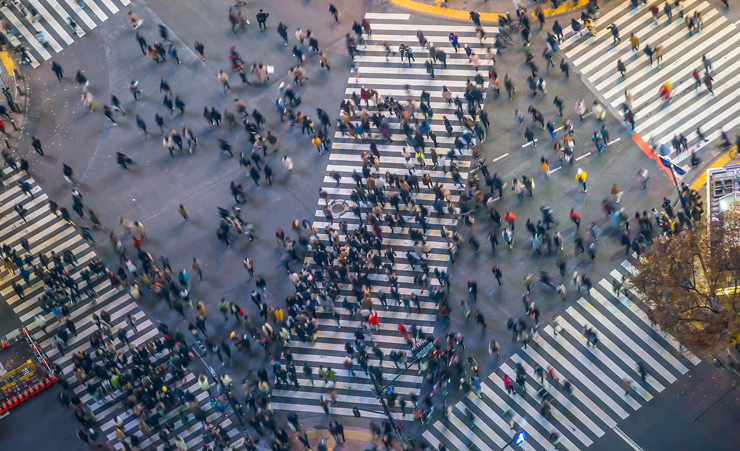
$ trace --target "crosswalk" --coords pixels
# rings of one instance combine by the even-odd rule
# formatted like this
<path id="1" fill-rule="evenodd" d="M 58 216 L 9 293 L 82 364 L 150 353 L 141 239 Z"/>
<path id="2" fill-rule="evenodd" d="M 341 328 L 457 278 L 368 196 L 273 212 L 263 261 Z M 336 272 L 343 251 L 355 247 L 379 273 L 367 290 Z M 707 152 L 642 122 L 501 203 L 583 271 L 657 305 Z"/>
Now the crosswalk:
<path id="1" fill-rule="evenodd" d="M 77 0 L 12 0 L 4 3 L 0 9 L 0 13 L 10 26 L 10 32 L 6 34 L 13 46 L 24 46 L 28 49 L 32 67 L 37 68 L 41 62 L 51 59 L 53 55 L 59 52 L 101 24 L 124 7 L 130 5 L 131 0 L 86 0 L 78 2 Z M 75 29 L 70 24 L 70 19 L 77 25 Z"/>
<path id="2" fill-rule="evenodd" d="M 672 144 L 673 138 L 682 134 L 687 138 L 689 150 L 696 149 L 720 138 L 722 128 L 728 132 L 740 124 L 740 104 L 737 100 L 740 86 L 740 65 L 737 60 L 740 53 L 738 28 L 707 2 L 700 0 L 683 0 L 684 19 L 679 17 L 679 11 L 673 6 L 672 21 L 668 23 L 663 1 L 651 0 L 632 10 L 630 1 L 625 1 L 600 16 L 595 25 L 596 37 L 585 32 L 583 38 L 569 30 L 561 47 L 567 58 L 608 105 L 620 110 L 625 101 L 625 90 L 631 91 L 636 124 L 635 132 L 647 143 L 652 141 L 656 146 L 666 145 L 671 152 L 669 158 L 677 165 L 686 167 L 691 153 L 684 151 L 679 155 Z M 696 69 L 702 78 L 705 70 L 702 55 L 710 60 L 714 95 L 703 85 L 697 90 L 692 73 Z M 698 12 L 703 17 L 703 28 L 689 37 L 686 20 Z M 646 45 L 663 47 L 663 60 L 660 68 L 654 55 L 652 65 L 644 50 Z M 668 105 L 664 104 L 658 93 L 661 86 L 667 82 L 672 83 L 672 99 Z M 615 46 L 609 27 L 613 22 L 618 28 L 622 42 Z M 631 32 L 640 39 L 639 52 L 633 52 L 630 41 Z M 660 13 L 659 25 L 655 25 L 649 7 L 658 6 Z M 617 69 L 618 58 L 626 65 L 626 77 L 622 78 Z M 702 141 L 697 132 L 698 127 L 708 141 Z"/>
<path id="3" fill-rule="evenodd" d="M 44 283 L 32 273 L 28 286 L 16 270 L 14 274 L 3 268 L 0 273 L 0 296 L 9 305 L 39 343 L 51 361 L 61 368 L 60 379 L 67 380 L 74 392 L 90 406 L 105 437 L 122 450 L 122 444 L 116 440 L 114 418 L 121 417 L 127 436 L 138 434 L 139 421 L 123 403 L 126 396 L 117 391 L 115 401 L 108 397 L 96 401 L 85 386 L 77 382 L 73 374 L 75 367 L 72 359 L 75 353 L 88 351 L 90 347 L 89 337 L 98 329 L 92 317 L 104 311 L 109 312 L 114 330 L 130 329 L 125 319 L 129 313 L 136 320 L 137 332 L 129 330 L 128 337 L 133 346 L 143 345 L 149 340 L 160 340 L 163 336 L 128 294 L 113 287 L 107 277 L 94 278 L 93 286 L 99 297 L 95 302 L 83 295 L 83 300 L 70 307 L 70 314 L 77 330 L 77 336 L 71 337 L 63 356 L 54 341 L 57 325 L 64 327 L 52 311 L 44 315 L 48 321 L 47 334 L 34 322 L 34 315 L 42 312 L 38 299 L 44 292 Z M 47 196 L 28 174 L 5 168 L 2 172 L 2 189 L 0 193 L 0 242 L 14 248 L 22 258 L 27 254 L 20 243 L 23 238 L 27 239 L 36 265 L 40 252 L 48 256 L 53 251 L 60 255 L 64 249 L 70 249 L 77 258 L 78 266 L 66 265 L 67 272 L 84 288 L 85 282 L 81 280 L 81 270 L 97 257 L 92 245 L 84 241 L 74 226 L 51 212 Z M 229 418 L 220 419 L 214 407 L 210 406 L 208 394 L 201 389 L 193 373 L 186 375 L 180 386 L 184 390 L 190 391 L 208 413 L 210 420 L 219 425 L 233 437 L 240 433 L 235 423 Z M 190 414 L 185 424 L 177 419 L 177 409 L 166 414 L 161 424 L 171 423 L 177 433 L 185 439 L 189 449 L 197 449 L 203 444 L 202 429 L 198 421 Z M 141 440 L 142 449 L 159 449 L 164 444 L 155 434 L 151 440 Z M 152 364 L 166 363 L 169 351 L 149 356 Z M 113 342 L 116 351 L 131 356 L 125 343 L 115 338 Z M 12 285 L 13 281 L 25 287 L 23 299 L 16 295 Z M 23 193 L 20 186 L 23 181 L 31 184 L 33 197 Z M 19 217 L 14 208 L 20 202 L 24 207 L 26 221 Z M 97 389 L 99 382 L 89 384 Z"/>
<path id="4" fill-rule="evenodd" d="M 654 397 L 701 361 L 684 349 L 674 338 L 652 326 L 647 307 L 638 294 L 624 286 L 617 295 L 613 282 L 623 280 L 623 276 L 635 270 L 629 258 L 570 306 L 550 324 L 540 329 L 540 335 L 525 349 L 521 348 L 482 383 L 481 398 L 472 393 L 452 407 L 449 418 L 437 421 L 422 434 L 433 447 L 443 443 L 448 449 L 502 449 L 518 430 L 525 430 L 529 438 L 520 446 L 524 451 L 553 449 L 551 435 L 555 432 L 560 439 L 559 449 L 577 450 L 584 449 Z M 516 395 L 507 394 L 501 377 L 505 374 L 514 380 L 516 367 L 520 362 L 527 374 L 526 390 L 516 384 Z M 554 384 L 547 380 L 541 383 L 534 371 L 538 366 L 547 371 L 552 366 L 558 379 Z M 587 347 L 584 332 L 586 327 L 594 328 L 599 340 L 595 347 Z M 548 393 L 551 415 L 543 416 L 539 390 L 544 388 Z M 642 382 L 638 369 L 638 362 L 649 372 L 646 380 Z M 571 397 L 564 388 L 564 380 L 570 381 L 573 388 Z M 468 410 L 473 413 L 475 424 L 471 429 L 466 414 Z M 625 394 L 625 381 L 629 381 L 633 388 Z"/>
<path id="5" fill-rule="evenodd" d="M 463 100 L 467 80 L 475 77 L 475 71 L 462 48 L 456 55 L 448 43 L 448 34 L 453 31 L 459 35 L 461 44 L 467 44 L 484 59 L 486 46 L 479 42 L 472 27 L 466 26 L 425 25 L 408 23 L 409 15 L 378 13 L 368 17 L 374 32 L 364 45 L 359 45 L 356 57 L 360 78 L 351 73 L 345 93 L 348 99 L 362 88 L 373 89 L 383 98 L 390 96 L 405 104 L 412 97 L 417 105 L 422 90 L 428 90 L 433 114 L 430 124 L 437 137 L 439 155 L 444 156 L 452 149 L 454 137 L 448 137 L 442 122 L 442 116 L 448 116 L 456 124 L 453 105 L 448 105 L 441 95 L 442 86 L 446 86 Z M 375 341 L 385 356 L 382 365 L 386 381 L 399 376 L 394 385 L 396 394 L 419 393 L 423 380 L 415 365 L 399 377 L 400 371 L 388 357 L 391 351 L 403 351 L 410 355 L 410 347 L 397 328 L 401 322 L 410 330 L 414 325 L 426 334 L 432 334 L 437 314 L 436 304 L 429 299 L 428 292 L 414 283 L 414 277 L 422 271 L 417 265 L 415 269 L 407 263 L 406 252 L 415 249 L 408 228 L 420 229 L 409 206 L 401 204 L 401 213 L 407 223 L 407 228 L 391 227 L 384 223 L 380 227 L 384 249 L 390 247 L 398 254 L 393 273 L 397 274 L 400 296 L 417 293 L 421 301 L 419 310 L 413 303 L 408 313 L 403 305 L 396 305 L 389 294 L 387 309 L 382 307 L 378 298 L 379 291 L 391 292 L 386 272 L 370 272 L 372 301 L 380 319 L 380 329 L 367 339 Z M 295 339 L 289 344 L 298 371 L 305 361 L 316 371 L 320 366 L 336 370 L 337 402 L 330 408 L 333 415 L 352 415 L 352 408 L 358 406 L 363 417 L 383 417 L 379 404 L 372 392 L 372 382 L 356 364 L 356 377 L 350 377 L 342 365 L 345 355 L 344 344 L 354 341 L 354 333 L 362 324 L 337 302 L 336 306 L 340 316 L 340 326 L 330 315 L 320 314 L 316 344 L 302 343 Z M 352 211 L 354 204 L 351 199 L 356 183 L 352 176 L 353 170 L 362 174 L 364 152 L 370 153 L 370 139 L 355 140 L 338 132 L 334 135 L 323 187 L 329 197 L 319 201 L 313 225 L 319 231 L 330 225 L 323 211 L 326 206 L 332 209 L 336 226 L 345 221 L 350 234 L 362 226 L 372 233 L 372 227 L 362 225 Z M 309 380 L 299 378 L 299 389 L 275 389 L 272 394 L 272 407 L 288 411 L 322 413 L 320 398 L 326 394 L 325 382 L 317 381 L 314 387 Z M 439 286 L 433 270 L 446 271 L 450 258 L 442 227 L 453 230 L 457 222 L 456 214 L 445 213 L 439 216 L 431 213 L 427 221 L 428 263 L 430 271 L 431 287 Z M 396 118 L 390 118 L 391 141 L 385 140 L 374 130 L 373 137 L 380 153 L 379 166 L 373 173 L 380 180 L 386 172 L 402 176 L 409 173 L 403 156 L 404 136 Z M 419 178 L 427 172 L 434 183 L 440 183 L 451 192 L 449 198 L 453 206 L 457 205 L 459 195 L 450 174 L 442 170 L 443 164 L 433 170 L 430 155 L 431 140 L 426 139 L 426 168 L 422 169 L 417 161 L 415 171 Z M 427 39 L 447 53 L 447 70 L 436 64 L 435 78 L 430 80 L 423 63 L 429 58 L 427 49 L 419 47 L 416 33 L 420 29 Z M 390 55 L 387 62 L 383 44 L 386 40 L 394 52 L 403 43 L 412 47 L 416 60 L 412 67 L 402 63 L 398 54 Z M 420 193 L 411 192 L 413 200 L 433 212 L 434 194 L 422 184 Z M 468 155 L 459 157 L 458 165 L 463 181 L 467 178 L 471 163 Z M 340 284 L 340 296 L 353 297 L 350 285 Z M 366 108 L 370 116 L 378 111 L 371 99 Z M 370 212 L 371 206 L 361 203 L 363 219 Z M 383 214 L 396 213 L 390 203 L 386 203 Z M 320 238 L 329 246 L 329 236 L 320 232 Z M 342 176 L 338 183 L 329 175 L 333 172 Z M 379 363 L 368 347 L 372 365 Z M 386 185 L 386 197 L 397 190 Z M 352 123 L 359 123 L 359 106 Z M 417 112 L 416 118 L 423 122 L 423 114 Z M 461 128 L 455 124 L 455 134 L 459 135 Z"/>

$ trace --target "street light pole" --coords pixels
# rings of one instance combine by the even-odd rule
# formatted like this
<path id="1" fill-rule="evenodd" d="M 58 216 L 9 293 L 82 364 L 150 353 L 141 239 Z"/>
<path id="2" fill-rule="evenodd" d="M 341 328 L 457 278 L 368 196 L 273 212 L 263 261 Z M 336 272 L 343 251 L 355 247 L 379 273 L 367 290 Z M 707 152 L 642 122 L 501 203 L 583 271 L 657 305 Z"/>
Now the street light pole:
<path id="1" fill-rule="evenodd" d="M 659 158 L 662 164 L 670 170 L 674 184 L 678 194 L 679 198 L 679 203 L 681 199 L 681 193 L 679 187 L 679 183 L 676 176 L 675 165 L 669 160 L 659 155 Z"/>
<path id="2" fill-rule="evenodd" d="M 414 357 L 410 363 L 407 363 L 405 367 L 395 377 L 382 387 L 372 371 L 369 372 L 370 378 L 373 384 L 374 391 L 383 408 L 385 414 L 393 428 L 397 439 L 404 450 L 407 446 L 403 437 L 395 426 L 396 421 L 393 417 L 389 409 L 385 399 L 385 392 L 393 383 L 406 373 L 407 370 L 415 364 L 419 362 L 429 354 L 433 348 L 433 344 L 425 340 L 420 345 L 421 349 Z M 415 347 L 416 350 L 420 349 Z"/>
<path id="3" fill-rule="evenodd" d="M 374 389 L 376 396 L 379 400 L 385 414 L 391 425 L 392 429 L 395 433 L 396 438 L 401 446 L 402 450 L 406 448 L 406 444 L 399 430 L 395 426 L 396 421 L 393 416 L 389 409 L 384 396 L 383 395 L 383 387 L 381 387 L 373 372 L 372 371 L 369 373 L 372 384 L 373 382 Z"/>
<path id="4" fill-rule="evenodd" d="M 511 439 L 501 448 L 501 451 L 503 451 L 513 443 L 520 444 L 526 440 L 527 435 L 525 431 L 522 430 L 513 435 Z"/>
<path id="5" fill-rule="evenodd" d="M 198 352 L 193 352 L 199 359 L 203 365 L 208 371 L 211 376 L 222 389 L 236 417 L 239 424 L 244 432 L 247 439 L 248 439 L 247 426 L 242 417 L 241 410 L 238 409 L 232 395 L 231 390 L 228 389 L 212 367 L 208 364 Z"/>

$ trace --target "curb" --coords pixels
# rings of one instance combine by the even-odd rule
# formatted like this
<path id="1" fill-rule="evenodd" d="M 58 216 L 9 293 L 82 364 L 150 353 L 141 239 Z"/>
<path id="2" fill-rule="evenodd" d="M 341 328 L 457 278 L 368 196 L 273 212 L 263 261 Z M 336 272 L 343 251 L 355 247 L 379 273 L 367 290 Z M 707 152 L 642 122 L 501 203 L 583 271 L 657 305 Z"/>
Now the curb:
<path id="1" fill-rule="evenodd" d="M 21 71 L 10 51 L 4 50 L 0 52 L 0 59 L 4 68 L 3 75 L 1 76 L 3 85 L 13 92 L 12 97 L 19 111 L 13 113 L 16 117 L 11 118 L 10 123 L 15 133 L 12 137 L 18 139 L 24 134 L 29 100 L 28 98 L 29 90 L 26 76 Z M 5 143 L 7 148 L 15 150 L 10 144 L 6 136 Z M 18 115 L 20 116 L 19 125 L 15 120 Z"/>
<path id="2" fill-rule="evenodd" d="M 443 7 L 441 1 L 435 0 L 435 5 L 413 0 L 388 0 L 388 2 L 400 8 L 423 14 L 441 17 L 448 19 L 466 21 L 470 20 L 469 11 Z M 562 4 L 557 8 L 546 8 L 541 10 L 545 17 L 552 17 L 574 11 L 588 4 L 590 0 L 570 0 Z M 498 17 L 506 13 L 479 12 L 481 23 L 494 24 L 498 24 Z M 535 13 L 531 11 L 530 16 L 536 20 L 537 18 Z"/>
<path id="3" fill-rule="evenodd" d="M 370 431 L 366 429 L 345 426 L 344 431 L 347 442 L 361 442 L 365 444 L 381 445 L 383 443 L 379 440 L 374 440 Z M 318 440 L 325 437 L 327 446 L 331 450 L 340 445 L 340 449 L 344 449 L 344 444 L 339 444 L 335 441 L 328 429 L 320 426 L 312 428 L 304 428 L 303 430 L 311 441 Z M 294 432 L 290 434 L 291 443 L 300 443 L 297 438 L 298 433 Z M 392 450 L 399 451 L 398 445 L 394 442 Z"/>

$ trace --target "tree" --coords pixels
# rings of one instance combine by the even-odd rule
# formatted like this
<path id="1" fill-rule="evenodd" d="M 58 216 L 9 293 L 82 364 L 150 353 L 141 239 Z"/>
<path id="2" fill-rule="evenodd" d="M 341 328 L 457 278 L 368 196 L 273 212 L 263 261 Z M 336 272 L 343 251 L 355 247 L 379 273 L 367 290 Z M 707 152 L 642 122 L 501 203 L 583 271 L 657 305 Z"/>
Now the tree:
<path id="1" fill-rule="evenodd" d="M 698 222 L 694 228 L 675 235 L 662 236 L 654 241 L 653 247 L 646 252 L 635 266 L 637 271 L 628 278 L 636 291 L 643 295 L 652 310 L 653 320 L 666 332 L 671 334 L 689 350 L 697 355 L 707 355 L 734 345 L 740 335 L 740 209 L 735 208 L 716 215 L 710 222 L 708 227 Z"/>

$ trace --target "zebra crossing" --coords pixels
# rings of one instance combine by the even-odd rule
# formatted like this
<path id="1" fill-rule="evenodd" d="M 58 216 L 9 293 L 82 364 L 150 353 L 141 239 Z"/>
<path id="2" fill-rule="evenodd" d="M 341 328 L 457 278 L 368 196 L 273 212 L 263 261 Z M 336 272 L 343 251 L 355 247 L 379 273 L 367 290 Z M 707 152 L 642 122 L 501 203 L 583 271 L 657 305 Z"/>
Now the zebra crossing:
<path id="1" fill-rule="evenodd" d="M 599 17 L 594 27 L 596 35 L 592 35 L 586 30 L 582 38 L 568 27 L 565 40 L 561 46 L 565 56 L 607 105 L 620 110 L 625 102 L 625 90 L 631 91 L 636 125 L 635 132 L 647 143 L 670 150 L 667 158 L 686 169 L 692 151 L 720 138 L 722 129 L 728 132 L 740 124 L 738 94 L 740 86 L 739 38 L 738 28 L 705 0 L 683 0 L 684 18 L 679 18 L 679 10 L 673 5 L 672 20 L 669 24 L 662 0 L 650 0 L 633 10 L 630 1 L 625 1 Z M 702 84 L 697 90 L 692 73 L 696 69 L 702 78 L 706 70 L 701 57 L 705 55 L 712 62 L 710 73 L 714 80 L 713 94 Z M 703 17 L 703 28 L 689 37 L 686 20 L 698 12 Z M 646 45 L 663 47 L 663 59 L 661 67 L 643 52 Z M 672 144 L 673 138 L 682 134 L 687 138 L 689 151 L 678 154 Z M 672 83 L 671 102 L 665 105 L 657 92 L 666 81 Z M 618 28 L 622 42 L 615 46 L 609 27 L 613 22 Z M 633 52 L 629 39 L 632 32 L 640 39 L 639 52 Z M 658 6 L 660 13 L 659 25 L 655 25 L 649 7 Z M 626 77 L 622 78 L 617 69 L 618 58 L 626 65 Z M 697 132 L 699 126 L 707 141 L 702 142 Z"/>
<path id="2" fill-rule="evenodd" d="M 12 0 L 4 3 L 0 10 L 2 18 L 6 20 L 9 28 L 6 34 L 13 47 L 24 46 L 28 49 L 31 68 L 37 68 L 41 62 L 51 59 L 53 55 L 60 52 L 67 46 L 79 39 L 125 7 L 131 4 L 131 0 Z M 71 27 L 70 20 L 76 24 L 75 28 Z"/>
<path id="3" fill-rule="evenodd" d="M 46 334 L 34 321 L 35 314 L 44 314 L 38 300 L 46 287 L 32 272 L 29 285 L 19 275 L 2 268 L 0 274 L 0 296 L 13 310 L 43 349 L 50 360 L 61 368 L 60 379 L 66 380 L 79 398 L 90 406 L 104 436 L 120 450 L 123 446 L 115 437 L 115 417 L 121 418 L 127 436 L 138 434 L 139 421 L 124 404 L 125 396 L 116 391 L 115 400 L 108 398 L 96 399 L 88 388 L 77 382 L 73 374 L 75 367 L 72 359 L 75 353 L 88 351 L 90 347 L 89 338 L 98 328 L 91 316 L 105 311 L 109 313 L 114 330 L 129 329 L 125 316 L 131 314 L 136 321 L 137 332 L 128 331 L 130 343 L 138 347 L 149 340 L 161 338 L 161 333 L 127 293 L 114 288 L 106 276 L 94 280 L 94 289 L 99 295 L 95 301 L 86 298 L 75 305 L 68 306 L 78 334 L 70 339 L 62 355 L 54 340 L 57 325 L 64 327 L 63 321 L 52 312 L 44 315 L 48 322 Z M 35 264 L 40 253 L 48 255 L 53 251 L 61 255 L 64 249 L 71 249 L 78 261 L 77 266 L 68 265 L 67 269 L 72 277 L 84 287 L 80 271 L 97 257 L 93 246 L 84 240 L 73 226 L 51 212 L 47 196 L 29 175 L 6 167 L 2 170 L 3 188 L 0 192 L 0 242 L 13 248 L 22 256 L 26 255 L 20 241 L 24 238 L 28 240 Z M 228 418 L 219 419 L 219 414 L 209 403 L 209 394 L 201 389 L 196 377 L 191 373 L 184 378 L 180 387 L 194 395 L 213 423 L 219 425 L 233 437 L 240 434 L 237 424 Z M 203 444 L 202 429 L 192 414 L 185 423 L 178 421 L 176 410 L 166 414 L 161 423 L 171 423 L 176 431 L 188 443 L 188 449 L 197 449 Z M 141 440 L 142 449 L 159 449 L 164 444 L 155 434 L 151 440 Z M 152 364 L 166 363 L 169 350 L 149 357 Z M 113 343 L 116 350 L 130 357 L 128 345 L 116 339 Z M 25 221 L 13 209 L 19 202 L 26 208 Z M 23 299 L 16 295 L 12 285 L 14 281 L 24 287 Z M 20 184 L 25 181 L 32 186 L 32 197 L 22 192 Z M 100 384 L 90 383 L 95 389 Z"/>
<path id="4" fill-rule="evenodd" d="M 626 260 L 554 320 L 552 324 L 540 329 L 538 337 L 525 349 L 521 348 L 482 383 L 481 398 L 471 393 L 452 407 L 448 419 L 437 420 L 422 436 L 434 447 L 443 444 L 449 449 L 502 449 L 518 430 L 525 430 L 529 438 L 520 446 L 525 451 L 552 450 L 551 433 L 556 433 L 560 440 L 558 449 L 579 450 L 589 446 L 699 363 L 699 359 L 683 349 L 673 337 L 653 327 L 648 314 L 648 307 L 638 294 L 624 286 L 618 293 L 613 282 L 621 282 L 625 275 L 635 270 L 631 262 L 632 257 Z M 521 364 L 528 376 L 525 382 L 526 390 L 515 383 L 516 395 L 508 395 L 501 378 L 504 374 L 514 380 L 516 364 Z M 536 366 L 547 370 L 552 367 L 558 380 L 541 382 L 535 374 Z M 599 340 L 595 347 L 585 346 L 584 330 L 587 326 L 596 331 Z M 542 414 L 541 398 L 543 389 L 547 391 L 551 410 L 547 417 Z M 642 382 L 638 369 L 639 362 L 649 373 Z M 574 387 L 570 397 L 563 388 L 565 379 Z M 474 415 L 475 425 L 471 428 L 466 414 L 468 410 Z M 625 381 L 629 381 L 633 388 L 625 394 Z"/>
<path id="5" fill-rule="evenodd" d="M 447 43 L 449 33 L 453 31 L 459 35 L 461 45 L 467 44 L 484 59 L 486 47 L 478 41 L 473 27 L 413 24 L 408 22 L 409 15 L 378 13 L 366 16 L 371 23 L 373 37 L 367 37 L 355 59 L 360 77 L 351 74 L 345 93 L 348 100 L 362 88 L 376 90 L 381 98 L 392 97 L 404 102 L 412 98 L 417 103 L 423 89 L 429 91 L 433 117 L 430 121 L 431 129 L 437 134 L 438 154 L 443 157 L 452 149 L 454 138 L 448 137 L 442 122 L 444 114 L 454 119 L 454 105 L 448 105 L 441 95 L 441 86 L 447 86 L 455 96 L 463 97 L 467 81 L 476 75 L 463 49 L 455 54 Z M 401 212 L 409 228 L 381 226 L 383 249 L 390 247 L 399 255 L 393 269 L 398 278 L 400 296 L 417 293 L 421 301 L 419 310 L 414 304 L 409 312 L 388 297 L 388 307 L 383 309 L 378 298 L 379 291 L 390 292 L 390 284 L 384 272 L 369 274 L 373 304 L 380 319 L 380 329 L 367 338 L 375 341 L 385 356 L 382 363 L 384 378 L 390 380 L 398 377 L 393 384 L 396 393 L 403 396 L 420 390 L 423 379 L 415 366 L 402 373 L 387 356 L 392 351 L 403 351 L 409 354 L 410 347 L 397 329 L 402 322 L 410 331 L 414 325 L 427 334 L 433 333 L 437 312 L 436 304 L 429 299 L 428 290 L 414 283 L 414 277 L 422 271 L 406 263 L 405 252 L 414 250 L 414 241 L 408 230 L 418 226 L 410 206 L 401 204 Z M 359 408 L 363 417 L 378 418 L 383 417 L 370 380 L 360 368 L 355 369 L 356 378 L 350 377 L 342 364 L 345 356 L 344 343 L 354 342 L 354 332 L 363 324 L 337 303 L 340 325 L 329 315 L 319 313 L 319 328 L 315 344 L 292 341 L 289 345 L 298 369 L 306 362 L 315 370 L 322 366 L 336 370 L 337 402 L 330 408 L 333 415 L 352 415 L 353 406 Z M 353 170 L 362 173 L 364 152 L 370 153 L 370 139 L 355 140 L 337 131 L 334 136 L 322 189 L 328 194 L 328 200 L 320 199 L 313 224 L 322 240 L 330 245 L 330 237 L 322 232 L 330 223 L 322 210 L 327 207 L 332 209 L 336 225 L 345 222 L 350 233 L 368 224 L 361 223 L 352 211 L 354 204 L 351 197 L 357 185 L 352 176 Z M 450 255 L 443 228 L 454 229 L 459 209 L 455 208 L 455 214 L 428 215 L 426 236 L 429 252 L 426 260 L 430 271 L 431 287 L 439 286 L 431 271 L 447 271 Z M 323 381 L 317 381 L 314 387 L 308 379 L 299 379 L 299 389 L 277 389 L 272 392 L 272 406 L 276 409 L 300 412 L 323 413 L 320 401 L 327 389 Z M 379 167 L 372 171 L 379 181 L 386 172 L 402 176 L 409 173 L 403 155 L 404 137 L 396 118 L 391 118 L 391 142 L 373 133 L 380 155 Z M 450 192 L 449 199 L 454 206 L 459 200 L 455 184 L 441 162 L 438 168 L 432 168 L 430 156 L 431 141 L 426 139 L 426 168 L 416 162 L 415 173 L 420 177 L 425 173 L 430 174 L 433 184 L 439 183 Z M 429 50 L 419 47 L 416 33 L 420 29 L 427 39 L 447 52 L 447 69 L 435 64 L 435 78 L 431 79 L 424 68 Z M 416 60 L 410 68 L 397 54 L 387 56 L 382 43 L 387 41 L 394 51 L 403 43 L 412 47 Z M 422 186 L 421 193 L 411 192 L 415 203 L 431 210 L 436 195 Z M 457 161 L 461 177 L 464 181 L 472 163 L 465 154 Z M 350 284 L 340 284 L 340 299 L 344 296 L 353 297 Z M 371 100 L 368 106 L 362 105 L 371 116 L 379 110 Z M 370 212 L 372 205 L 360 203 L 363 220 Z M 396 212 L 390 204 L 385 204 L 383 215 Z M 361 109 L 359 105 L 352 123 L 359 122 Z M 330 176 L 333 171 L 342 176 L 338 182 Z M 455 134 L 461 129 L 455 125 Z M 423 114 L 416 117 L 423 121 Z M 370 364 L 378 365 L 377 359 Z"/>

